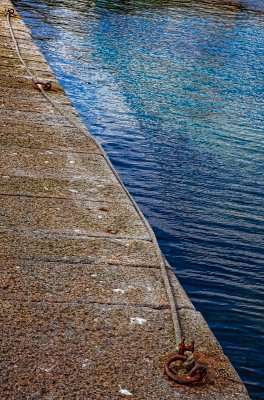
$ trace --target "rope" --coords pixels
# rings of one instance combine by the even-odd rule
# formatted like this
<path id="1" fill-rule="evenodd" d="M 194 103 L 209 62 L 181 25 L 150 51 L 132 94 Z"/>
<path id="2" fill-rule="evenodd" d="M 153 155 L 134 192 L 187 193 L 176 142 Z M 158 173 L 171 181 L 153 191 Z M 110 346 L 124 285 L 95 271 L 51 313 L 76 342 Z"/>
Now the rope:
<path id="1" fill-rule="evenodd" d="M 94 138 L 90 136 L 87 130 L 79 126 L 70 116 L 66 115 L 60 107 L 47 95 L 42 86 L 37 80 L 26 64 L 22 56 L 16 39 L 10 17 L 14 14 L 14 9 L 9 9 L 6 13 L 7 20 L 10 32 L 12 38 L 20 61 L 25 68 L 29 76 L 39 89 L 47 101 L 66 119 L 75 127 L 87 136 L 89 136 L 101 153 L 103 157 L 133 205 L 137 213 L 144 224 L 149 234 L 155 249 L 156 254 L 159 261 L 161 274 L 171 309 L 176 345 L 176 349 L 181 339 L 181 331 L 178 313 L 176 307 L 175 301 L 166 265 L 165 258 L 160 249 L 155 235 L 150 225 L 141 211 L 135 201 L 126 188 L 111 163 L 107 155 L 102 147 Z"/>

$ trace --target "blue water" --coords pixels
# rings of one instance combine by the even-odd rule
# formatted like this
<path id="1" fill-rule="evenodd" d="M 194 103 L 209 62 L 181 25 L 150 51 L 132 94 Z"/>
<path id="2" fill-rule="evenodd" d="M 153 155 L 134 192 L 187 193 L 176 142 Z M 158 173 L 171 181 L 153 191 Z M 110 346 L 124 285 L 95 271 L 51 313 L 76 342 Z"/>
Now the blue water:
<path id="1" fill-rule="evenodd" d="M 204 316 L 245 383 L 253 399 L 264 400 L 264 348 L 263 344 L 264 312 L 263 284 L 264 280 L 264 177 L 264 110 L 263 106 L 264 66 L 264 13 L 249 10 L 210 5 L 210 2 L 190 1 L 155 1 L 147 0 L 107 1 L 34 0 L 14 2 L 32 31 L 36 40 L 93 135 L 101 142 L 126 185 L 151 223 L 161 247 L 191 299 Z"/>

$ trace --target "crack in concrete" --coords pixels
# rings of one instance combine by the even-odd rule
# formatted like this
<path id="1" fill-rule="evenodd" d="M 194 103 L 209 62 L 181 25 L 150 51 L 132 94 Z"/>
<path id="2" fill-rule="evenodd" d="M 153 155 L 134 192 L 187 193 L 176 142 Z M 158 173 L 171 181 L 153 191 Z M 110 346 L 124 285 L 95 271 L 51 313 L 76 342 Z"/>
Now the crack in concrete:
<path id="1" fill-rule="evenodd" d="M 91 238 L 109 239 L 113 239 L 133 241 L 139 241 L 148 242 L 152 243 L 152 240 L 148 238 L 140 237 L 119 236 L 115 236 L 106 234 L 94 234 L 90 235 L 85 233 L 67 232 L 57 232 L 45 230 L 32 229 L 28 228 L 22 228 L 4 229 L 0 228 L 0 233 L 8 232 L 11 233 L 20 233 L 35 234 L 43 236 L 56 237 L 82 238 Z"/>
<path id="2" fill-rule="evenodd" d="M 34 258 L 26 257 L 22 259 L 32 262 L 34 262 L 38 261 L 42 263 L 62 264 L 77 265 L 79 264 L 85 266 L 85 265 L 89 266 L 104 267 L 120 267 L 120 265 L 113 263 L 96 263 L 95 265 L 94 261 L 89 260 L 84 258 L 83 260 L 66 260 L 62 259 L 40 258 Z M 153 266 L 146 264 L 147 265 L 142 264 L 140 265 L 134 264 L 130 264 L 123 262 L 122 262 L 121 266 L 123 267 L 134 268 L 138 268 L 155 269 L 159 270 L 161 268 L 157 265 L 151 265 Z M 22 260 L 18 258 L 17 258 L 17 260 Z"/>
<path id="3" fill-rule="evenodd" d="M 53 195 L 48 196 L 36 195 L 32 194 L 16 193 L 18 194 L 10 193 L 6 193 L 0 192 L 0 196 L 11 197 L 18 197 L 46 199 L 60 200 L 64 201 L 68 201 L 72 199 L 71 195 L 63 197 L 51 196 Z M 115 204 L 115 202 L 114 201 L 104 200 L 93 200 L 88 197 L 85 194 L 82 195 L 74 193 L 74 198 L 76 198 L 80 201 L 83 201 L 89 203 L 98 203 Z M 10 175 L 11 179 L 13 177 L 20 177 L 21 179 L 21 176 L 14 175 Z M 43 177 L 43 179 L 49 179 L 51 178 L 47 178 Z M 85 195 L 87 197 L 87 201 L 85 198 Z"/>
<path id="4" fill-rule="evenodd" d="M 141 308 L 149 308 L 155 310 L 170 310 L 170 306 L 169 304 L 165 305 L 156 305 L 144 303 L 132 303 L 130 304 L 123 302 L 95 301 L 73 300 L 75 301 L 53 300 L 35 300 L 31 299 L 25 300 L 19 299 L 5 298 L 1 298 L 1 301 L 16 303 L 23 304 L 28 303 L 51 304 L 56 304 L 79 305 L 95 305 L 106 306 L 127 307 L 132 308 L 130 307 Z"/>
<path id="5" fill-rule="evenodd" d="M 81 150 L 77 151 L 71 146 L 66 147 L 68 146 L 59 147 L 56 149 L 52 148 L 40 147 L 35 147 L 31 146 L 30 149 L 39 151 L 44 152 L 46 151 L 61 152 L 65 153 L 64 152 L 68 153 L 70 149 L 71 154 L 83 154 L 88 156 L 91 155 L 99 156 L 103 157 L 100 153 L 90 152 L 86 150 Z M 28 146 L 21 145 L 17 144 L 16 146 L 2 145 L 1 143 L 1 147 L 0 151 L 4 150 L 5 147 L 9 149 L 11 148 L 15 150 L 20 149 L 27 149 L 28 151 Z"/>

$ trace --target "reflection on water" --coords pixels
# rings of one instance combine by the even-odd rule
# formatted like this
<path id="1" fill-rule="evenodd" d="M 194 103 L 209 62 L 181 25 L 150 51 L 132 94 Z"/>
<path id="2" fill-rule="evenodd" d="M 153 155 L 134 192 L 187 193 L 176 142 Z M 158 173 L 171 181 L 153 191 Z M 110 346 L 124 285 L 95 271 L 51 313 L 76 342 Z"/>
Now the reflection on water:
<path id="1" fill-rule="evenodd" d="M 262 13 L 246 11 L 239 7 L 222 6 L 224 2 L 159 0 L 95 1 L 33 1 L 15 2 L 31 27 L 39 44 L 92 133 L 101 141 L 127 186 L 152 224 L 161 246 L 195 305 L 204 315 L 246 384 L 253 399 L 264 399 L 263 364 L 263 308 L 264 254 L 263 250 L 264 190 L 264 136 L 263 132 L 264 22 Z M 245 0 L 241 4 L 253 9 L 260 2 Z"/>

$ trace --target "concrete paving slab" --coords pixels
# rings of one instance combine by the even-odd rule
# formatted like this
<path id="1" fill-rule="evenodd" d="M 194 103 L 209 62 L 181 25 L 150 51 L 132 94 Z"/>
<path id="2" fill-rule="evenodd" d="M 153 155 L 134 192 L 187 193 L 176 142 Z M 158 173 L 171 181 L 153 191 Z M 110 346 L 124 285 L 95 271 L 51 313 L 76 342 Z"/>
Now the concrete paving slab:
<path id="1" fill-rule="evenodd" d="M 30 42 L 31 40 L 32 42 L 32 36 L 29 30 L 20 29 L 16 29 L 16 37 L 22 40 L 24 39 L 25 40 Z M 4 38 L 10 39 L 10 35 L 8 29 L 2 29 L 0 33 L 0 39 L 2 42 Z M 3 27 L 8 28 L 8 26 L 5 21 L 5 24 L 4 22 Z"/>
<path id="2" fill-rule="evenodd" d="M 49 126 L 69 127 L 73 127 L 69 120 L 55 111 L 55 109 L 53 113 L 49 112 L 50 113 L 31 111 L 18 111 L 20 110 L 15 111 L 6 107 L 5 111 L 0 108 L 0 118 L 3 122 L 3 126 L 7 124 L 15 123 L 13 122 L 17 120 L 17 124 L 22 124 L 28 122 L 26 121 L 31 121 L 31 123 L 40 125 Z M 86 129 L 86 128 L 83 122 L 77 118 L 74 112 L 69 113 L 67 108 L 65 111 L 65 115 L 67 115 L 74 120 L 74 123 L 81 129 Z"/>
<path id="3" fill-rule="evenodd" d="M 230 391 L 230 399 L 234 399 L 233 393 L 244 395 L 241 385 L 226 381 L 221 393 L 217 392 L 216 383 L 204 384 L 195 389 L 179 387 L 173 388 L 164 377 L 162 355 L 169 350 L 173 335 L 169 311 L 115 306 L 99 306 L 37 303 L 33 304 L 3 301 L 2 313 L 5 321 L 4 332 L 13 332 L 12 340 L 5 334 L 4 346 L 5 350 L 3 355 L 5 366 L 2 384 L 2 393 L 15 395 L 22 399 L 35 395 L 44 399 L 55 398 L 75 399 L 78 392 L 78 398 L 105 399 L 122 399 L 121 389 L 129 391 L 134 399 L 207 399 L 209 390 L 213 399 L 224 399 Z M 30 381 L 30 386 L 26 383 Z"/>
<path id="4" fill-rule="evenodd" d="M 2 312 L 5 320 L 5 332 L 14 332 L 11 341 L 6 334 L 4 345 L 5 351 L 4 355 L 5 366 L 1 392 L 8 398 L 12 394 L 22 399 L 32 397 L 34 393 L 38 393 L 37 397 L 46 398 L 51 396 L 56 398 L 75 399 L 78 392 L 78 398 L 90 398 L 113 399 L 121 398 L 120 388 L 130 390 L 135 398 L 147 398 L 144 394 L 145 379 L 149 379 L 148 396 L 162 398 L 167 395 L 168 390 L 173 394 L 156 365 L 159 361 L 159 352 L 169 347 L 171 338 L 166 334 L 166 338 L 160 339 L 160 331 L 164 329 L 164 324 L 168 325 L 167 317 L 159 311 L 117 307 L 36 303 L 32 304 L 22 303 L 3 302 Z M 141 325 L 133 322 L 133 318 L 143 318 L 147 322 Z M 129 376 L 134 378 L 140 385 L 135 385 Z M 27 385 L 30 380 L 31 384 Z"/>
<path id="5" fill-rule="evenodd" d="M 134 238 L 150 240 L 150 237 L 142 221 L 137 214 L 133 206 L 126 202 L 113 203 L 95 202 L 88 202 L 74 197 L 70 200 L 66 199 L 42 198 L 33 198 L 21 196 L 0 196 L 1 210 L 0 230 L 9 228 L 18 230 L 39 231 L 48 233 L 65 234 L 75 234 L 87 236 L 97 236 L 102 237 L 109 236 L 123 238 Z"/>
<path id="6" fill-rule="evenodd" d="M 67 151 L 28 149 L 7 148 L 0 147 L 0 155 L 2 162 L 0 169 L 0 180 L 1 184 L 0 193 L 3 194 L 61 198 L 72 198 L 73 194 L 76 198 L 82 198 L 93 201 L 115 202 L 117 198 L 127 201 L 127 197 L 123 189 L 116 178 L 112 173 L 102 155 L 78 153 Z"/>
<path id="7" fill-rule="evenodd" d="M 12 59 L 17 58 L 17 55 L 15 50 L 13 47 L 9 46 L 1 41 L 0 42 L 0 53 L 2 57 L 7 57 Z M 21 48 L 21 53 L 26 62 L 31 61 L 41 62 L 45 62 L 45 60 L 43 56 L 40 52 L 30 53 L 26 52 L 26 54 Z"/>
<path id="8" fill-rule="evenodd" d="M 25 35 L 21 34 L 21 30 L 20 30 L 16 32 L 16 36 L 17 42 L 21 51 L 21 53 L 38 54 L 39 50 L 32 40 L 29 36 L 25 37 Z M 9 33 L 9 29 L 7 30 L 8 26 L 5 22 L 1 25 L 5 28 L 6 28 L 5 34 L 0 35 L 0 41 L 2 46 L 6 48 L 11 48 L 9 49 L 15 50 L 15 47 L 11 37 Z M 12 20 L 12 21 L 14 25 L 15 19 Z"/>
<path id="9" fill-rule="evenodd" d="M 117 182 L 113 180 L 113 175 L 109 180 L 107 175 L 99 177 L 97 181 L 92 177 L 88 171 L 86 176 L 82 177 L 66 177 L 50 178 L 31 176 L 23 176 L 23 169 L 18 169 L 17 176 L 4 175 L 0 176 L 0 195 L 17 195 L 32 197 L 58 198 L 65 199 L 70 199 L 74 193 L 75 198 L 93 201 L 95 199 L 97 201 L 114 202 L 118 199 L 126 199 L 125 194 L 117 183 Z"/>
<path id="10" fill-rule="evenodd" d="M 13 79 L 13 77 L 24 77 L 25 75 L 25 69 L 22 65 L 17 64 L 16 68 L 15 68 L 11 66 L 10 67 L 6 66 L 1 66 L 1 74 L 4 75 L 10 79 Z M 51 72 L 48 71 L 36 70 L 34 74 L 36 78 L 37 81 L 50 81 L 56 83 L 56 79 L 55 81 L 54 76 Z"/>
<path id="11" fill-rule="evenodd" d="M 7 117 L 9 117 L 9 112 L 12 116 L 12 111 L 14 111 L 15 116 L 17 111 L 22 112 L 27 114 L 24 115 L 28 115 L 28 113 L 34 113 L 34 117 L 38 117 L 42 120 L 44 115 L 46 120 L 46 118 L 54 118 L 54 113 L 59 115 L 52 105 L 46 102 L 42 101 L 42 102 L 38 101 L 24 100 L 17 98 L 11 100 L 10 98 L 0 99 L 0 107 L 4 108 L 7 113 Z M 72 105 L 64 103 L 64 107 L 66 114 L 68 111 L 68 115 L 71 115 L 76 118 L 78 114 L 72 110 Z"/>
<path id="12" fill-rule="evenodd" d="M 17 96 L 12 98 L 7 98 L 6 96 L 2 98 L 0 96 L 0 107 L 4 107 L 6 111 L 7 110 L 28 111 L 29 109 L 33 112 L 43 113 L 50 114 L 50 113 L 54 115 L 55 112 L 54 107 L 45 100 L 43 98 L 42 94 L 37 90 L 33 93 L 37 96 L 34 99 L 34 97 L 29 100 L 28 98 L 21 99 L 21 98 Z M 72 108 L 70 104 L 65 102 L 64 104 L 65 113 L 67 109 L 71 112 Z M 77 116 L 77 113 L 72 112 L 73 115 Z M 41 102 L 39 95 L 42 96 Z"/>
<path id="13" fill-rule="evenodd" d="M 6 103 L 8 99 L 12 106 L 15 102 L 23 104 L 27 102 L 35 106 L 37 106 L 33 104 L 38 102 L 39 106 L 47 104 L 47 101 L 43 97 L 42 93 L 38 90 L 32 91 L 32 86 L 25 88 L 10 88 L 4 87 L 0 94 L 0 102 L 2 108 L 5 101 Z M 49 96 L 52 96 L 52 99 L 60 104 L 65 105 L 71 105 L 70 101 L 63 92 L 52 90 L 49 92 Z"/>
<path id="14" fill-rule="evenodd" d="M 91 264 L 51 263 L 40 262 L 25 260 L 16 260 L 12 262 L 2 263 L 0 274 L 0 298 L 18 301 L 46 302 L 53 303 L 67 302 L 109 304 L 146 307 L 158 309 L 170 308 L 167 297 L 164 291 L 162 278 L 159 269 L 147 268 L 142 267 L 98 265 Z"/>
<path id="15" fill-rule="evenodd" d="M 2 67 L 5 67 L 12 68 L 15 70 L 20 67 L 21 67 L 21 65 L 15 57 L 15 53 L 14 52 L 13 57 L 10 57 L 0 56 L 0 61 L 1 69 L 2 71 Z M 34 60 L 36 61 L 28 61 L 27 64 L 30 70 L 31 68 L 35 71 L 36 70 L 42 71 L 51 72 L 51 68 L 44 61 L 40 61 Z"/>
<path id="16" fill-rule="evenodd" d="M 95 264 L 100 265 L 121 265 L 142 266 L 160 268 L 154 245 L 150 242 L 136 239 L 132 240 L 109 238 L 97 238 L 83 237 L 76 235 L 60 235 L 54 236 L 36 232 L 28 232 L 16 230 L 7 230 L 0 233 L 0 257 L 5 261 L 9 259 L 26 259 L 40 261 Z"/>
<path id="17" fill-rule="evenodd" d="M 79 180 L 85 178 L 96 181 L 103 177 L 107 178 L 110 183 L 117 182 L 117 178 L 114 176 L 109 167 L 97 148 L 98 154 L 80 153 L 72 151 L 43 150 L 35 149 L 22 149 L 11 148 L 7 149 L 0 146 L 0 156 L 3 161 L 0 167 L 0 173 L 3 175 L 25 176 L 35 178 L 67 178 L 69 179 L 74 178 Z M 124 191 L 119 184 L 119 190 Z"/>
<path id="18" fill-rule="evenodd" d="M 9 28 L 6 19 L 6 12 L 9 8 L 13 8 L 15 7 L 10 7 L 10 2 L 8 1 L 4 2 L 7 4 L 3 4 L 4 0 L 2 0 L 1 3 L 0 18 L 0 24 L 3 28 L 2 33 L 1 31 L 1 36 L 3 36 L 7 35 Z M 13 23 L 15 27 L 16 30 L 16 34 L 26 33 L 31 37 L 32 37 L 31 30 L 25 25 L 21 19 L 18 14 L 13 14 Z"/>
<path id="19" fill-rule="evenodd" d="M 27 121 L 26 125 L 21 123 L 18 125 L 6 124 L 0 128 L 0 145 L 6 148 L 2 150 L 8 151 L 9 148 L 13 152 L 19 152 L 19 147 L 23 147 L 31 150 L 35 148 L 49 150 L 53 151 L 56 150 L 68 151 L 70 149 L 75 152 L 99 153 L 98 147 L 87 135 L 87 138 L 75 128 L 69 127 L 62 128 L 54 126 L 37 126 Z"/>

